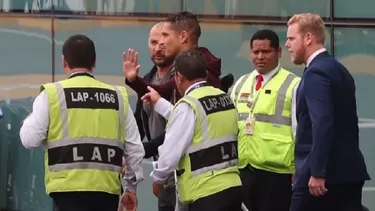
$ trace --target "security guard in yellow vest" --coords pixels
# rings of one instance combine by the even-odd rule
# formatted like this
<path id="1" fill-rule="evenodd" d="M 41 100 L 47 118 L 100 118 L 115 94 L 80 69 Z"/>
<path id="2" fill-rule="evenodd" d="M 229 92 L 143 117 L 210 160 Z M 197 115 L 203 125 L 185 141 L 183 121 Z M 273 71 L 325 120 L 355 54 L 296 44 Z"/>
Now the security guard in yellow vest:
<path id="1" fill-rule="evenodd" d="M 276 33 L 270 30 L 260 30 L 253 35 L 251 39 L 251 55 L 252 61 L 256 69 L 252 72 L 241 77 L 235 84 L 231 93 L 231 97 L 238 111 L 238 121 L 239 133 L 238 137 L 239 147 L 239 163 L 240 173 L 244 191 L 243 200 L 246 207 L 252 211 L 288 211 L 290 206 L 292 190 L 292 176 L 294 172 L 294 133 L 296 125 L 295 116 L 295 97 L 297 85 L 300 78 L 280 66 L 279 61 L 282 51 L 279 45 L 279 39 Z"/>
<path id="2" fill-rule="evenodd" d="M 241 210 L 241 183 L 238 168 L 237 143 L 237 114 L 234 105 L 229 96 L 220 90 L 208 85 L 206 81 L 207 76 L 204 58 L 199 51 L 189 50 L 182 53 L 176 58 L 174 70 L 176 84 L 179 92 L 184 96 L 173 106 L 159 95 L 156 91 L 149 87 L 150 92 L 141 98 L 146 102 L 155 106 L 155 111 L 164 116 L 168 120 L 164 144 L 159 149 L 159 160 L 153 163 L 154 169 L 151 174 L 155 182 L 154 189 L 158 189 L 166 180 L 171 173 L 176 169 L 178 195 L 181 202 L 187 205 L 189 211 L 200 211 L 204 210 L 221 211 Z"/>
<path id="3" fill-rule="evenodd" d="M 98 210 L 118 211 L 119 197 L 121 187 L 121 181 L 120 177 L 123 156 L 125 157 L 127 169 L 124 177 L 126 181 L 126 192 L 123 196 L 123 204 L 130 210 L 135 210 L 137 206 L 136 186 L 143 178 L 141 163 L 144 153 L 136 123 L 129 104 L 126 88 L 106 84 L 96 80 L 92 74 L 95 64 L 96 56 L 94 43 L 87 37 L 82 35 L 73 35 L 63 44 L 63 66 L 69 78 L 58 82 L 41 85 L 41 92 L 36 98 L 33 105 L 33 111 L 24 121 L 20 131 L 20 137 L 23 144 L 26 148 L 37 147 L 43 145 L 45 149 L 45 179 L 46 191 L 52 198 L 59 211 L 87 211 Z"/>

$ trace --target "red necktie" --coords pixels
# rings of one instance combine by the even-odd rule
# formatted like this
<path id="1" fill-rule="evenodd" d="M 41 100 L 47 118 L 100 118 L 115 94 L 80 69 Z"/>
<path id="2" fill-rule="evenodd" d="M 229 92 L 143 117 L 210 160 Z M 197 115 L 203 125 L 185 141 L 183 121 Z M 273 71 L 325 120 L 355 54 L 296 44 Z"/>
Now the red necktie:
<path id="1" fill-rule="evenodd" d="M 261 75 L 257 75 L 256 78 L 257 79 L 256 90 L 257 92 L 262 86 L 263 76 Z"/>

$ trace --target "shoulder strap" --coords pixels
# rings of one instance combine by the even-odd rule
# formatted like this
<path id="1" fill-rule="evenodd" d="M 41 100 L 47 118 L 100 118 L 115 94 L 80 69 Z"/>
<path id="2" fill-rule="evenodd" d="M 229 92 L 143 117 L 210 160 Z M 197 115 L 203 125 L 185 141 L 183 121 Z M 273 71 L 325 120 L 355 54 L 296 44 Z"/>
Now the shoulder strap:
<path id="1" fill-rule="evenodd" d="M 244 75 L 240 81 L 239 82 L 234 91 L 235 92 L 234 94 L 234 98 L 233 100 L 236 105 L 237 103 L 237 101 L 238 95 L 244 84 L 247 80 L 250 77 L 251 73 L 247 73 L 249 74 Z"/>

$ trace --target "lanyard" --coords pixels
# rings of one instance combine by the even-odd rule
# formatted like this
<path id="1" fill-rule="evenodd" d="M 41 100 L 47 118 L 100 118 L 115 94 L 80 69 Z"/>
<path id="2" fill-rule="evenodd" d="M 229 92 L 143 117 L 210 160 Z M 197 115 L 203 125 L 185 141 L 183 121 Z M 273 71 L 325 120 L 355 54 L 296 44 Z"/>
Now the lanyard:
<path id="1" fill-rule="evenodd" d="M 207 85 L 207 82 L 200 82 L 202 83 L 197 84 L 194 86 L 190 88 L 190 90 L 185 94 L 187 95 L 191 92 L 196 89 Z"/>
<path id="2" fill-rule="evenodd" d="M 92 78 L 95 78 L 91 73 L 87 72 L 74 72 L 76 73 L 72 73 L 69 77 L 69 79 L 77 76 L 88 76 Z"/>
<path id="3" fill-rule="evenodd" d="M 253 99 L 253 94 L 255 89 L 255 85 L 257 84 L 253 83 L 256 81 L 254 79 L 257 77 L 253 77 L 255 78 L 252 80 L 250 96 L 249 95 L 249 100 L 251 103 L 251 107 L 250 107 L 251 109 L 250 114 L 252 114 L 256 103 L 258 99 L 259 95 L 259 91 L 256 93 L 255 98 L 253 102 L 251 102 L 252 97 Z M 272 75 L 270 79 L 265 83 L 264 82 L 263 87 L 265 87 L 267 83 L 273 79 L 279 72 L 280 68 L 276 71 L 276 73 Z"/>

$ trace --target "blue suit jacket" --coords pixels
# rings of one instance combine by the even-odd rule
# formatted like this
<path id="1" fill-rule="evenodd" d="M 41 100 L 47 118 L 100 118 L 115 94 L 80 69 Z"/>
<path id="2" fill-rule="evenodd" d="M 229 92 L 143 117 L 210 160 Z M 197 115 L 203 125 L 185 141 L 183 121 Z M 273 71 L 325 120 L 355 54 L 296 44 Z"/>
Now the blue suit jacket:
<path id="1" fill-rule="evenodd" d="M 305 70 L 302 77 L 297 93 L 296 108 L 296 115 L 298 123 L 296 136 L 295 157 L 296 172 L 294 180 L 294 188 L 304 188 L 308 186 L 308 182 L 311 176 L 325 178 L 327 184 L 344 184 L 364 181 L 370 179 L 363 156 L 359 148 L 359 134 L 355 92 L 355 83 L 352 76 L 347 69 L 327 52 L 323 52 L 316 56 Z"/>

